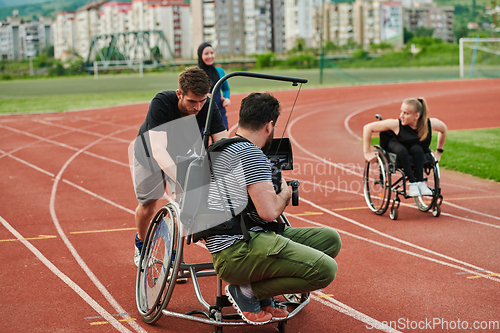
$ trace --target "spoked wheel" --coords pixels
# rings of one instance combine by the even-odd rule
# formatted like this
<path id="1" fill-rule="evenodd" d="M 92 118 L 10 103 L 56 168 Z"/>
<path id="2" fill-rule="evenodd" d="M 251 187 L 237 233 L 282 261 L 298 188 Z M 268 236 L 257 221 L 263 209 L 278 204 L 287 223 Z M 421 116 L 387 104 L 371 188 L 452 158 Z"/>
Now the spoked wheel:
<path id="1" fill-rule="evenodd" d="M 176 279 L 169 279 L 169 273 L 178 271 L 182 255 L 182 240 L 179 233 L 179 227 L 178 223 L 179 209 L 177 203 L 168 203 L 157 212 L 151 223 L 144 243 L 138 270 L 136 288 L 136 301 L 138 309 L 146 323 L 151 324 L 157 321 L 161 315 L 161 311 L 165 308 L 169 301 L 175 285 Z"/>
<path id="2" fill-rule="evenodd" d="M 363 186 L 365 199 L 368 206 L 372 211 L 379 215 L 381 215 L 385 213 L 389 205 L 391 194 L 391 179 L 388 168 L 388 162 L 383 150 L 377 146 L 375 150 L 377 157 L 376 161 L 372 162 L 366 162 L 364 172 Z"/>
<path id="3" fill-rule="evenodd" d="M 437 206 L 437 202 L 440 195 L 439 181 L 440 177 L 439 166 L 436 162 L 433 166 L 428 166 L 424 167 L 424 172 L 427 178 L 427 182 L 426 183 L 433 193 L 433 196 L 419 196 L 414 198 L 415 201 L 420 211 L 424 212 L 428 211 L 435 206 Z"/>

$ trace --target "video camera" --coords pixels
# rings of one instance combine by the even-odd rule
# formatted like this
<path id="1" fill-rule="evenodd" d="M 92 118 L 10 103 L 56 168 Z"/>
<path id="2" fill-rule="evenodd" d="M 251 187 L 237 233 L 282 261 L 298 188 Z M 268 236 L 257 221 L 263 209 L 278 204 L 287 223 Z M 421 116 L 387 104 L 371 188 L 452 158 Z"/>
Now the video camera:
<path id="1" fill-rule="evenodd" d="M 271 146 L 266 156 L 267 156 L 271 164 L 273 186 L 277 194 L 281 192 L 281 170 L 293 170 L 293 157 L 291 144 L 289 138 L 282 138 L 278 139 L 273 139 Z M 300 183 L 296 180 L 287 181 L 287 185 L 292 187 L 292 205 L 297 207 L 299 197 L 298 190 Z"/>

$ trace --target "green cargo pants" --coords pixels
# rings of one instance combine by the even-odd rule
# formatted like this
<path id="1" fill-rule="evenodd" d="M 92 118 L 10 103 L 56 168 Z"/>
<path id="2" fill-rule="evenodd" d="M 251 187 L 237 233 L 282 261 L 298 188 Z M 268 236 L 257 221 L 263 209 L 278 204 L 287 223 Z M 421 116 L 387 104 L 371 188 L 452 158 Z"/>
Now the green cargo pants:
<path id="1" fill-rule="evenodd" d="M 340 251 L 341 241 L 339 234 L 333 229 L 324 227 L 296 228 L 286 227 L 283 233 L 265 232 L 249 232 L 252 237 L 250 241 L 239 240 L 230 247 L 219 252 L 212 254 L 215 269 L 220 278 L 224 281 L 231 284 L 240 285 L 251 283 L 252 289 L 257 299 L 262 300 L 274 296 L 284 294 L 308 292 L 327 287 L 333 280 L 337 272 L 337 264 L 334 259 Z"/>

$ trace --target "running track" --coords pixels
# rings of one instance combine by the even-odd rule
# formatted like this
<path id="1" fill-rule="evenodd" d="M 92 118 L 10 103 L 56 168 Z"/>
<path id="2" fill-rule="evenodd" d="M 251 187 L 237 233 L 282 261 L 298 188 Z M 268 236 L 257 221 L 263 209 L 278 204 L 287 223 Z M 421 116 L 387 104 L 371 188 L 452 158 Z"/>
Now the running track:
<path id="1" fill-rule="evenodd" d="M 294 147 L 295 170 L 287 177 L 301 180 L 301 204 L 287 209 L 293 226 L 327 225 L 338 230 L 343 240 L 343 247 L 338 257 L 339 271 L 336 280 L 326 289 L 313 293 L 311 303 L 287 324 L 288 332 L 376 332 L 415 331 L 422 332 L 459 331 L 498 332 L 500 319 L 500 184 L 444 170 L 441 176 L 444 199 L 441 218 L 417 211 L 411 200 L 403 200 L 397 221 L 391 221 L 388 215 L 376 216 L 366 206 L 362 193 L 361 173 L 364 164 L 360 137 L 363 124 L 375 119 L 373 114 L 380 113 L 386 118 L 398 116 L 400 103 L 406 97 L 425 96 L 432 115 L 446 122 L 450 130 L 499 127 L 500 80 L 465 80 L 313 89 L 302 89 L 286 132 Z M 128 163 L 127 150 L 147 112 L 147 104 L 134 105 L 64 113 L 0 116 L 0 250 L 0 310 L 0 332 L 213 332 L 212 326 L 163 317 L 152 327 L 143 322 L 135 306 L 135 267 L 133 263 L 134 211 L 136 205 Z M 176 286 L 170 308 L 184 313 L 199 308 L 190 282 Z M 296 92 L 275 92 L 284 109 L 276 134 L 281 135 Z M 185 249 L 186 262 L 211 260 L 209 254 L 199 246 L 191 245 Z M 256 327 L 226 327 L 224 332 L 277 332 L 275 324 Z M 212 278 L 201 278 L 205 299 L 213 303 L 215 292 Z M 233 95 L 229 116 L 230 124 L 236 124 L 240 95 Z"/>

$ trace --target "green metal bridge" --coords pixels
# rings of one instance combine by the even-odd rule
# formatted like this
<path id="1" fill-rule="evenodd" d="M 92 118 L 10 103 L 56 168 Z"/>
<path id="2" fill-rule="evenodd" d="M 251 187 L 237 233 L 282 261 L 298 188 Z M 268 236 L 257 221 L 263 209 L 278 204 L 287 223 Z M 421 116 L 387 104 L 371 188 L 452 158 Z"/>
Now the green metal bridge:
<path id="1" fill-rule="evenodd" d="M 118 66 L 133 67 L 137 63 L 150 64 L 158 63 L 162 59 L 176 59 L 176 55 L 172 50 L 162 31 L 148 31 L 127 32 L 110 34 L 98 35 L 93 37 L 86 62 L 88 66 L 92 66 L 93 62 L 98 62 L 102 68 L 114 67 Z"/>

